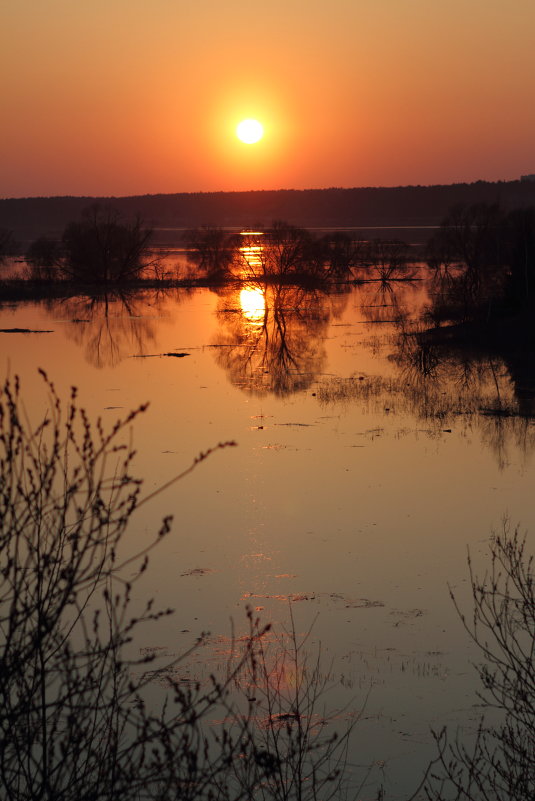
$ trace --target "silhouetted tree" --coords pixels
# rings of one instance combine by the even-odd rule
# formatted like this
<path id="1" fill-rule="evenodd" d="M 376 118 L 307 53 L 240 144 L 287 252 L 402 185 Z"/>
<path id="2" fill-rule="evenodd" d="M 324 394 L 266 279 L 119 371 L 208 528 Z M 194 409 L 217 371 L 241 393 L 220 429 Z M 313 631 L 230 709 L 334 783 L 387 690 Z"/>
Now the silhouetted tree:
<path id="1" fill-rule="evenodd" d="M 353 269 L 360 263 L 362 256 L 362 249 L 364 243 L 359 240 L 354 240 L 350 235 L 343 232 L 334 232 L 325 235 L 319 239 L 317 250 L 321 253 L 323 265 L 329 278 L 336 280 L 346 280 L 351 277 Z"/>
<path id="2" fill-rule="evenodd" d="M 281 220 L 274 222 L 264 235 L 264 244 L 263 261 L 265 274 L 281 277 L 301 271 L 305 271 L 310 253 L 311 245 L 311 236 L 307 230 L 293 226 Z"/>
<path id="3" fill-rule="evenodd" d="M 122 282 L 138 278 L 147 266 L 148 248 L 152 232 L 144 227 L 141 220 L 137 218 L 132 222 L 123 222 L 115 210 L 95 205 L 85 211 L 81 221 L 71 222 L 64 231 L 62 242 L 64 254 L 63 269 L 66 275 L 71 279 L 86 283 L 104 284 Z"/>
<path id="4" fill-rule="evenodd" d="M 242 239 L 241 246 L 237 248 L 232 272 L 235 276 L 249 281 L 262 280 L 301 284 L 326 280 L 328 276 L 325 267 L 325 248 L 322 242 L 313 238 L 307 230 L 293 226 L 283 221 L 275 221 L 270 228 L 252 232 L 245 232 L 241 235 Z"/>
<path id="5" fill-rule="evenodd" d="M 17 244 L 11 230 L 0 228 L 0 264 L 7 257 L 15 254 L 17 250 Z"/>
<path id="6" fill-rule="evenodd" d="M 506 251 L 505 257 L 510 274 L 507 290 L 511 301 L 518 308 L 532 308 L 535 301 L 535 207 L 530 207 L 512 210 L 507 216 L 504 223 Z"/>
<path id="7" fill-rule="evenodd" d="M 26 253 L 26 261 L 29 267 L 29 278 L 32 280 L 40 280 L 49 281 L 61 276 L 62 257 L 63 253 L 61 244 L 56 240 L 43 236 L 33 241 L 30 245 Z"/>
<path id="8" fill-rule="evenodd" d="M 500 228 L 503 217 L 498 204 L 475 204 L 470 206 L 458 205 L 452 207 L 442 222 L 439 231 L 430 239 L 429 250 L 431 255 L 438 244 L 449 262 L 456 261 L 463 264 L 475 274 L 489 267 L 501 264 L 500 241 Z"/>
<path id="9" fill-rule="evenodd" d="M 505 280 L 505 243 L 503 233 L 503 215 L 498 205 L 476 204 L 470 206 L 457 205 L 451 209 L 444 219 L 439 230 L 429 241 L 427 251 L 427 260 L 432 269 L 447 279 L 445 288 L 452 296 L 458 308 L 462 308 L 465 318 L 484 311 L 488 315 L 494 300 L 502 293 Z M 452 267 L 457 269 L 453 275 L 451 271 Z"/>
<path id="10" fill-rule="evenodd" d="M 62 256 L 62 251 L 60 243 L 56 240 L 43 236 L 33 241 L 30 245 L 26 253 L 26 259 L 30 264 L 41 267 L 51 267 L 59 264 Z"/>
<path id="11" fill-rule="evenodd" d="M 226 232 L 220 228 L 206 226 L 189 230 L 184 233 L 183 240 L 186 246 L 191 252 L 190 256 L 196 263 L 204 275 L 210 280 L 216 282 L 228 277 L 229 266 L 233 260 L 238 243 L 236 235 Z"/>

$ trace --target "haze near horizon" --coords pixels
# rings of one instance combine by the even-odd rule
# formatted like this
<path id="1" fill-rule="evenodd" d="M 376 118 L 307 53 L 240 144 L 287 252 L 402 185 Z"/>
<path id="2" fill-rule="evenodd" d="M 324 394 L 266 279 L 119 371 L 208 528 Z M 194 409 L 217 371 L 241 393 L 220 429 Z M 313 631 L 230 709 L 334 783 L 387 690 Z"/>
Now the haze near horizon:
<path id="1" fill-rule="evenodd" d="M 126 195 L 183 192 L 451 183 L 460 181 L 513 179 L 535 170 L 535 109 L 530 101 L 535 89 L 535 53 L 531 42 L 535 21 L 535 6 L 531 0 L 454 0 L 446 5 L 418 0 L 336 0 L 332 3 L 274 0 L 267 7 L 233 0 L 223 6 L 209 0 L 186 6 L 166 0 L 94 1 L 90 6 L 59 0 L 37 4 L 28 0 L 5 0 L 2 17 L 3 109 L 0 145 L 4 158 L 0 191 L 2 197 L 65 195 Z M 242 142 L 234 132 L 243 119 L 259 120 L 265 135 L 253 145 Z"/>

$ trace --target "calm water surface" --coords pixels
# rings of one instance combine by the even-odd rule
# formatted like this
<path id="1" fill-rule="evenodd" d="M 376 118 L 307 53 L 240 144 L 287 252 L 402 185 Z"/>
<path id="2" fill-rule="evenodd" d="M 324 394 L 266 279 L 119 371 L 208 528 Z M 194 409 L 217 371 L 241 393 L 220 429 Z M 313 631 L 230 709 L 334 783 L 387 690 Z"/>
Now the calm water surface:
<path id="1" fill-rule="evenodd" d="M 137 593 L 177 610 L 174 616 L 147 630 L 137 647 L 174 655 L 189 647 L 202 630 L 211 634 L 183 670 L 201 680 L 224 669 L 233 624 L 237 636 L 247 629 L 244 611 L 248 604 L 279 631 L 288 624 L 290 604 L 299 634 L 314 625 L 307 647 L 313 655 L 321 642 L 324 669 L 335 685 L 324 703 L 329 710 L 364 708 L 353 737 L 350 763 L 375 766 L 369 780 L 369 797 L 379 781 L 394 799 L 413 789 L 433 750 L 430 727 L 473 726 L 480 714 L 475 698 L 476 676 L 469 660 L 476 658 L 449 598 L 448 584 L 464 608 L 470 609 L 466 562 L 467 547 L 478 565 L 484 565 L 491 531 L 501 529 L 504 515 L 524 529 L 535 530 L 533 501 L 535 428 L 529 417 L 510 414 L 531 406 L 521 367 L 498 358 L 446 358 L 420 345 L 412 333 L 426 299 L 424 282 L 381 290 L 376 283 L 329 296 L 289 288 L 149 293 L 121 299 L 77 299 L 49 304 L 23 304 L 0 308 L 0 328 L 40 329 L 49 333 L 0 333 L 1 372 L 21 375 L 28 414 L 37 421 L 46 403 L 37 367 L 45 368 L 62 393 L 74 383 L 87 410 L 110 423 L 148 399 L 151 408 L 134 423 L 137 471 L 148 493 L 183 470 L 200 451 L 230 439 L 239 445 L 217 453 L 143 509 L 129 533 L 128 548 L 137 549 L 147 542 L 164 514 L 174 514 L 173 532 L 152 556 L 151 568 Z"/>

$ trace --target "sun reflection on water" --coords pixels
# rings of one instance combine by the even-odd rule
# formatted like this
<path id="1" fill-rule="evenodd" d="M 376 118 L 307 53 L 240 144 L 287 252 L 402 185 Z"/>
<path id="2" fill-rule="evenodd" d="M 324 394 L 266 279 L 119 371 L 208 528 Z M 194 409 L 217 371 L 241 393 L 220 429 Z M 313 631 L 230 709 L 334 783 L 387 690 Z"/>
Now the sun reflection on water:
<path id="1" fill-rule="evenodd" d="M 261 325 L 265 316 L 266 307 L 264 294 L 261 288 L 250 286 L 246 286 L 240 292 L 240 304 L 243 315 L 250 324 L 257 325 Z"/>

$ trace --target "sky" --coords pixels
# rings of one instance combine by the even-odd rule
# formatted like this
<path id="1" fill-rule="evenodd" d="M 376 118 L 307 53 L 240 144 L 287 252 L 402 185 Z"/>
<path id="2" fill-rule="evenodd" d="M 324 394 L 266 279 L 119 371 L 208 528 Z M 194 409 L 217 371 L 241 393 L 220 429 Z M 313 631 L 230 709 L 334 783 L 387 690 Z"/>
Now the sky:
<path id="1" fill-rule="evenodd" d="M 114 196 L 182 192 L 431 184 L 483 180 L 511 180 L 535 171 L 535 0 L 216 0 L 0 0 L 0 197 L 68 195 Z M 242 144 L 234 133 L 242 118 L 256 118 L 264 125 L 265 136 L 256 144 Z"/>

